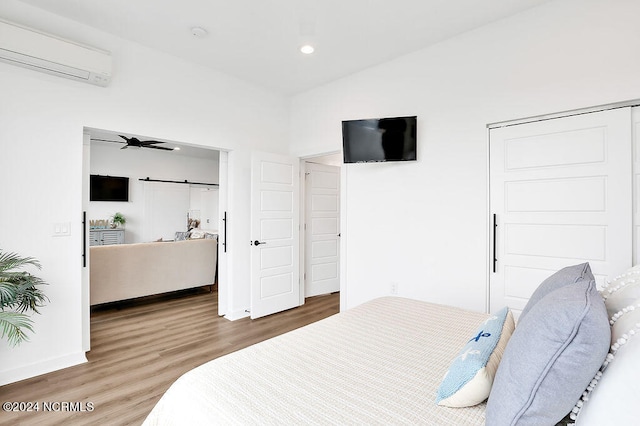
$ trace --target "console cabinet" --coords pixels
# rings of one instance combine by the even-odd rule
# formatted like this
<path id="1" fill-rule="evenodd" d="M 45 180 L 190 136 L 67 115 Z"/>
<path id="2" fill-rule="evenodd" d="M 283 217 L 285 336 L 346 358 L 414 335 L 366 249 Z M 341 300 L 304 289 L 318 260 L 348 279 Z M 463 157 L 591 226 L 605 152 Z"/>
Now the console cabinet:
<path id="1" fill-rule="evenodd" d="M 90 246 L 109 245 L 120 244 L 124 244 L 124 229 L 98 229 L 96 230 L 90 230 Z"/>

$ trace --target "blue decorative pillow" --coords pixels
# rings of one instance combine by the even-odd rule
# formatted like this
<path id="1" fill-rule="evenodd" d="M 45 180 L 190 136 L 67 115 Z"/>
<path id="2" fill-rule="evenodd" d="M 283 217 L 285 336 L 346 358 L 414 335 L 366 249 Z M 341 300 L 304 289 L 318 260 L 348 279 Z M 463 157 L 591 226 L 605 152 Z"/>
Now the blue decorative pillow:
<path id="1" fill-rule="evenodd" d="M 547 278 L 539 285 L 530 298 L 519 317 L 519 322 L 526 316 L 533 306 L 548 294 L 553 291 L 564 286 L 572 284 L 582 280 L 589 281 L 595 279 L 593 275 L 588 262 L 580 264 L 566 267 L 559 270 Z"/>
<path id="2" fill-rule="evenodd" d="M 486 424 L 494 426 L 555 425 L 570 412 L 604 361 L 610 345 L 611 333 L 604 302 L 596 287 L 595 281 L 589 280 L 567 285 L 549 293 L 533 306 L 527 316 L 520 321 L 508 344 L 498 369 L 486 408 Z"/>
<path id="3" fill-rule="evenodd" d="M 484 401 L 489 395 L 495 374 L 503 352 L 511 335 L 514 331 L 515 325 L 511 311 L 506 307 L 487 319 L 465 345 L 453 361 L 442 382 L 437 392 L 436 403 L 443 406 L 454 407 L 463 407 L 476 405 Z"/>

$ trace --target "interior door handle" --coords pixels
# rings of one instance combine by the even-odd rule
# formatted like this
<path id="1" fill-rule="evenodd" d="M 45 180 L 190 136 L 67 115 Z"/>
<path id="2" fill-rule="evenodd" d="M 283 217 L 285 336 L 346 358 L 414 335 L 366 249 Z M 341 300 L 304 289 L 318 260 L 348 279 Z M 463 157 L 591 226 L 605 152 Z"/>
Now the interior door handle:
<path id="1" fill-rule="evenodd" d="M 262 241 L 255 240 L 253 243 L 254 246 L 257 246 L 262 244 L 266 244 L 266 242 L 260 242 Z"/>

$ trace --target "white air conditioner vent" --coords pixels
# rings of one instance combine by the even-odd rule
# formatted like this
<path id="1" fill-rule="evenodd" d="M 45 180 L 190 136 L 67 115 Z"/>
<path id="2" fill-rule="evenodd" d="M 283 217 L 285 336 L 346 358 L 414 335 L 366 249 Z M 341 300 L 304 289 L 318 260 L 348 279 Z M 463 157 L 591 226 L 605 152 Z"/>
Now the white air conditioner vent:
<path id="1" fill-rule="evenodd" d="M 63 39 L 5 21 L 0 20 L 0 61 L 63 77 L 81 81 L 101 86 L 107 86 L 111 79 L 112 61 L 110 53 Z"/>

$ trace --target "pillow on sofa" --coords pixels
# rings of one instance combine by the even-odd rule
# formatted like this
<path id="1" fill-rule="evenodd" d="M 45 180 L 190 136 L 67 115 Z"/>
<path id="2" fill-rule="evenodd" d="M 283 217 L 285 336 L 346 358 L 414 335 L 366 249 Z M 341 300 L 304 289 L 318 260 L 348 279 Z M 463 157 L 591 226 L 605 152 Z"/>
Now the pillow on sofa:
<path id="1" fill-rule="evenodd" d="M 175 233 L 175 241 L 183 241 L 189 238 L 189 232 L 181 232 L 179 231 Z"/>
<path id="2" fill-rule="evenodd" d="M 589 263 L 583 263 L 577 265 L 569 266 L 559 270 L 550 276 L 541 283 L 534 292 L 519 317 L 519 321 L 521 321 L 531 309 L 538 302 L 549 293 L 566 285 L 573 284 L 580 280 L 590 281 L 595 279 L 591 271 Z"/>
<path id="3" fill-rule="evenodd" d="M 493 426 L 506 425 L 528 425 L 555 424 L 569 413 L 602 364 L 609 349 L 611 332 L 603 300 L 593 280 L 582 280 L 572 285 L 567 285 L 549 293 L 533 306 L 526 317 L 520 321 L 508 344 L 497 371 L 486 409 L 486 423 Z"/>
<path id="4" fill-rule="evenodd" d="M 437 405 L 452 407 L 463 407 L 476 405 L 484 401 L 489 395 L 496 371 L 507 343 L 513 332 L 515 325 L 512 312 L 506 307 L 485 321 L 462 349 L 453 361 L 442 382 L 437 392 L 436 401 Z"/>
<path id="5" fill-rule="evenodd" d="M 205 231 L 204 231 L 200 229 L 192 229 L 190 232 L 189 239 L 203 239 L 205 236 Z"/>

